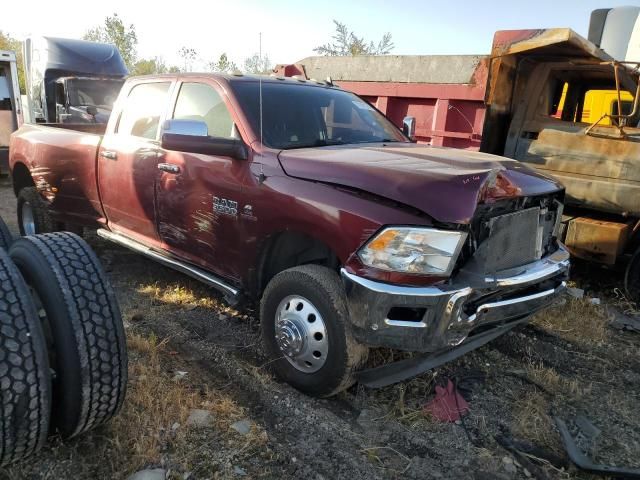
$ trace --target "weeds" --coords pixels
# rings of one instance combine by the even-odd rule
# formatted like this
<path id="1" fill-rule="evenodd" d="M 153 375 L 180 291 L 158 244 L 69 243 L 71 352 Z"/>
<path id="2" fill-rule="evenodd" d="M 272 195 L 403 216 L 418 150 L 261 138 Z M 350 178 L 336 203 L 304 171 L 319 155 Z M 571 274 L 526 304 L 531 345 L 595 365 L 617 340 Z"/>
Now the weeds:
<path id="1" fill-rule="evenodd" d="M 542 447 L 548 447 L 557 452 L 561 451 L 561 446 L 557 435 L 554 430 L 553 421 L 549 415 L 549 401 L 543 393 L 537 392 L 532 392 L 520 398 L 515 401 L 512 408 L 513 418 L 513 432 L 520 438 L 527 438 Z"/>
<path id="2" fill-rule="evenodd" d="M 591 391 L 591 385 L 585 385 L 577 378 L 567 378 L 561 375 L 552 368 L 544 366 L 543 364 L 532 364 L 527 367 L 528 376 L 537 384 L 543 387 L 548 392 L 556 395 L 567 396 L 574 398 L 578 398 Z"/>
<path id="3" fill-rule="evenodd" d="M 185 424 L 190 411 L 196 407 L 210 410 L 218 428 L 228 429 L 229 423 L 242 417 L 244 411 L 230 398 L 206 388 L 194 388 L 186 382 L 174 380 L 173 376 L 163 364 L 163 357 L 166 353 L 167 340 L 158 340 L 154 335 L 146 337 L 136 334 L 129 334 L 128 345 L 131 357 L 129 391 L 123 410 L 108 427 L 110 438 L 112 460 L 116 460 L 115 465 L 126 466 L 126 470 L 130 472 L 149 464 L 160 464 L 162 452 L 169 450 L 181 450 L 184 446 L 189 429 Z"/>
<path id="4" fill-rule="evenodd" d="M 561 307 L 555 307 L 544 310 L 535 316 L 533 322 L 548 331 L 568 340 L 585 344 L 604 343 L 610 336 L 607 315 L 601 306 L 592 304 L 588 298 L 581 299 L 567 299 L 566 304 Z"/>

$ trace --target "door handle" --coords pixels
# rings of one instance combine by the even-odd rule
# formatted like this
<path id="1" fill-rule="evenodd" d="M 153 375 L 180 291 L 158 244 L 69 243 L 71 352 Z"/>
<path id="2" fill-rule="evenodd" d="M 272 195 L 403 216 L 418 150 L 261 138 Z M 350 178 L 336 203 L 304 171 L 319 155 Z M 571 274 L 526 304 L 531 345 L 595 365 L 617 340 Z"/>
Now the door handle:
<path id="1" fill-rule="evenodd" d="M 181 170 L 179 166 L 174 164 L 164 163 L 159 163 L 157 167 L 158 167 L 159 170 L 170 173 L 174 174 L 178 174 Z"/>
<path id="2" fill-rule="evenodd" d="M 100 152 L 100 156 L 103 158 L 111 160 L 117 160 L 117 153 L 114 151 L 104 150 Z"/>

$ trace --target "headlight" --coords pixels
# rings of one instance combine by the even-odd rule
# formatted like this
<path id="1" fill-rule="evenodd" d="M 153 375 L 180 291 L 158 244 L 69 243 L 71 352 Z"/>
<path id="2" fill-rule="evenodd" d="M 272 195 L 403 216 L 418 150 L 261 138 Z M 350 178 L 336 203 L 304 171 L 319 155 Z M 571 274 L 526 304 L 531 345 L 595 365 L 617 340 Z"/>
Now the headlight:
<path id="1" fill-rule="evenodd" d="M 395 227 L 390 227 L 384 229 L 375 236 L 358 252 L 358 256 L 365 265 L 383 270 L 407 273 L 441 275 L 446 276 L 450 275 L 453 269 L 458 255 L 466 238 L 467 234 L 462 232 L 447 231 L 429 228 Z"/>

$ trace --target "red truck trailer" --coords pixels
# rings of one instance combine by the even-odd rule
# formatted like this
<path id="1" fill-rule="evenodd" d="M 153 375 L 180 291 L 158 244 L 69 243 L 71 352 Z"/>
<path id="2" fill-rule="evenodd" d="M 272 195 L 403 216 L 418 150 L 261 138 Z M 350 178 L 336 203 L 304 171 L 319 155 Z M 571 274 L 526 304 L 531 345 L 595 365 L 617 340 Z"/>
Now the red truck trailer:
<path id="1" fill-rule="evenodd" d="M 362 96 L 384 113 L 399 127 L 406 117 L 415 127 L 414 139 L 428 144 L 483 151 L 516 159 L 558 179 L 565 185 L 567 193 L 562 238 L 575 256 L 608 265 L 627 264 L 626 287 L 632 297 L 640 298 L 640 235 L 640 143 L 637 64 L 616 61 L 595 45 L 569 29 L 499 31 L 495 34 L 491 54 L 486 56 L 405 56 L 309 57 L 295 64 L 277 66 L 276 75 L 295 76 L 301 80 L 330 77 L 337 84 Z M 583 122 L 586 98 L 596 92 L 627 92 L 634 100 L 623 103 L 617 94 L 611 109 L 594 123 Z"/>
<path id="2" fill-rule="evenodd" d="M 329 76 L 334 83 L 359 95 L 374 105 L 398 126 L 402 126 L 403 119 L 409 115 L 416 119 L 415 139 L 419 142 L 442 146 L 480 150 L 486 108 L 484 103 L 488 76 L 489 57 L 476 55 L 434 56 L 389 56 L 332 57 L 324 56 L 310 57 L 291 65 L 279 65 L 276 69 L 279 75 L 304 79 L 325 79 Z"/>

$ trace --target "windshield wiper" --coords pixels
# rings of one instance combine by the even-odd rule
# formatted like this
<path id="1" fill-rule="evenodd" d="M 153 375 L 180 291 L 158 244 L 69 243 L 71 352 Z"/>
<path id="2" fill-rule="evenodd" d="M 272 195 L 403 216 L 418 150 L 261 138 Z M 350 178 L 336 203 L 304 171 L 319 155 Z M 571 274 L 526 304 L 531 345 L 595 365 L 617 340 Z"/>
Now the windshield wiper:
<path id="1" fill-rule="evenodd" d="M 366 140 L 368 141 L 358 142 L 359 143 L 404 143 L 402 142 L 404 141 L 395 139 L 387 138 L 382 138 L 384 139 Z"/>
<path id="2" fill-rule="evenodd" d="M 332 146 L 343 145 L 347 145 L 348 143 L 343 141 L 319 139 L 315 141 L 307 144 L 297 144 L 289 145 L 283 148 L 287 150 L 294 149 L 310 148 L 319 147 Z"/>

